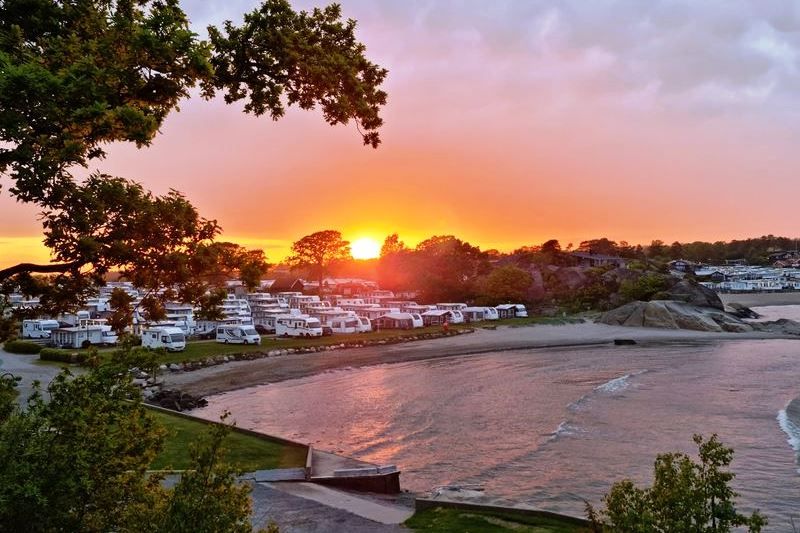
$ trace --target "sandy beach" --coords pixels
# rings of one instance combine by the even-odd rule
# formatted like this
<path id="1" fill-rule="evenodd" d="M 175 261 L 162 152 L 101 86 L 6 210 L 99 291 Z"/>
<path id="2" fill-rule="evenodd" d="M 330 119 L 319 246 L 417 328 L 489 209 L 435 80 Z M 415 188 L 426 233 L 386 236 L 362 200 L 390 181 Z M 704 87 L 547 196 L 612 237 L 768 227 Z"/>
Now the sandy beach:
<path id="1" fill-rule="evenodd" d="M 777 306 L 792 305 L 800 305 L 800 292 L 783 292 L 781 293 L 722 293 L 718 295 L 722 301 L 726 305 L 733 302 L 749 307 Z"/>
<path id="2" fill-rule="evenodd" d="M 715 333 L 694 331 L 645 328 L 631 328 L 592 323 L 550 326 L 500 327 L 495 330 L 479 329 L 474 333 L 445 338 L 394 345 L 332 351 L 323 353 L 297 354 L 246 361 L 233 362 L 189 372 L 164 373 L 163 378 L 165 388 L 176 388 L 193 394 L 210 395 L 252 386 L 299 378 L 337 369 L 511 350 L 574 346 L 588 346 L 612 343 L 614 339 L 632 339 L 639 343 L 711 342 L 753 339 L 797 338 L 759 332 L 745 333 Z"/>

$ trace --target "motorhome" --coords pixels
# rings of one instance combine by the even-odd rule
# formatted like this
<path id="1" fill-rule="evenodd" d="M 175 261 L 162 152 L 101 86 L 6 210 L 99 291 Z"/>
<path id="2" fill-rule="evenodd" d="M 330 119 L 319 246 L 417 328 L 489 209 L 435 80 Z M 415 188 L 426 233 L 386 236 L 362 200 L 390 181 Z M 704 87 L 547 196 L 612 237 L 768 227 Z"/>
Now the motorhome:
<path id="1" fill-rule="evenodd" d="M 144 329 L 141 336 L 142 342 L 142 346 L 153 349 L 163 348 L 171 352 L 176 352 L 183 351 L 186 347 L 186 337 L 184 333 L 180 328 L 174 327 L 157 327 L 153 328 L 148 328 Z"/>
<path id="2" fill-rule="evenodd" d="M 280 336 L 295 337 L 313 337 L 322 336 L 322 325 L 319 319 L 303 315 L 285 315 L 277 318 L 276 323 L 276 335 Z"/>
<path id="3" fill-rule="evenodd" d="M 252 325 L 223 325 L 216 328 L 216 342 L 228 344 L 260 344 L 262 340 L 260 336 Z"/>
<path id="4" fill-rule="evenodd" d="M 118 340 L 117 334 L 112 331 L 110 326 L 104 325 L 85 325 L 83 326 L 67 327 L 54 329 L 51 334 L 51 344 L 58 347 L 65 348 L 85 348 L 91 345 L 116 345 Z"/>
<path id="5" fill-rule="evenodd" d="M 55 320 L 35 319 L 30 320 L 23 320 L 22 327 L 22 338 L 29 339 L 50 339 L 52 331 L 59 327 L 59 322 Z"/>

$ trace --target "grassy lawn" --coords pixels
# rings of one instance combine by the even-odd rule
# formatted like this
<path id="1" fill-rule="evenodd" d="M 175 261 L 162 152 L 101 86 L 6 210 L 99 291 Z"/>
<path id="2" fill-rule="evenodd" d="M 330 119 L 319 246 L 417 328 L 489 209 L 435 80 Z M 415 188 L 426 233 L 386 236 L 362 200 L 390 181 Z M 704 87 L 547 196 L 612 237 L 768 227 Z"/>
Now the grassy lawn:
<path id="1" fill-rule="evenodd" d="M 278 338 L 264 335 L 260 346 L 235 344 L 222 344 L 213 340 L 203 341 L 188 341 L 186 349 L 182 352 L 168 353 L 158 359 L 163 363 L 168 363 L 200 360 L 215 356 L 235 353 L 262 352 L 277 349 L 292 349 L 333 345 L 352 342 L 390 340 L 399 337 L 411 335 L 420 335 L 428 333 L 437 333 L 441 331 L 440 325 L 410 330 L 388 330 L 377 332 L 309 338 Z M 468 327 L 464 325 L 450 326 L 454 329 Z"/>
<path id="2" fill-rule="evenodd" d="M 565 521 L 547 518 L 542 518 L 509 512 L 479 511 L 438 507 L 421 511 L 414 514 L 404 525 L 416 532 L 452 532 L 489 533 L 513 531 L 520 533 L 567 533 L 588 532 L 589 530 Z"/>
<path id="3" fill-rule="evenodd" d="M 271 336 L 264 336 L 260 345 L 223 344 L 212 340 L 201 340 L 189 341 L 185 350 L 181 352 L 168 352 L 158 357 L 159 362 L 165 364 L 201 360 L 220 355 L 254 352 L 266 352 L 277 349 L 293 349 L 324 346 L 367 341 L 390 341 L 399 337 L 442 332 L 441 325 L 409 330 L 386 330 L 377 332 L 309 338 L 278 338 Z M 450 330 L 470 328 L 495 328 L 499 326 L 517 327 L 535 325 L 554 325 L 578 322 L 582 320 L 574 316 L 565 317 L 537 317 L 519 318 L 451 325 Z M 101 358 L 109 357 L 114 348 L 102 348 L 97 351 Z M 82 352 L 82 349 L 61 350 L 67 353 Z"/>
<path id="4" fill-rule="evenodd" d="M 296 447 L 266 440 L 232 431 L 227 437 L 225 443 L 227 461 L 243 471 L 253 471 L 263 469 L 301 467 L 305 466 L 307 451 L 305 447 Z M 207 428 L 207 424 L 153 410 L 152 414 L 168 431 L 163 450 L 152 465 L 152 469 L 171 469 L 178 470 L 187 469 L 189 462 L 189 445 L 203 435 Z"/>

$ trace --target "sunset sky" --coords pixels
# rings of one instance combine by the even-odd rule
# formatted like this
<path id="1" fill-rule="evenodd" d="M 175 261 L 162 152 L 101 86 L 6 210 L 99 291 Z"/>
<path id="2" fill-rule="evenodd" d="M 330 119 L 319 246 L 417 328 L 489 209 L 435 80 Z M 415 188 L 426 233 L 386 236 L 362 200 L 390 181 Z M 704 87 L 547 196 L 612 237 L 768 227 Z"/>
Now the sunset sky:
<path id="1" fill-rule="evenodd" d="M 341 0 L 345 16 L 355 18 L 369 57 L 389 70 L 382 146 L 377 150 L 364 147 L 354 126 L 329 127 L 317 112 L 291 111 L 279 122 L 243 114 L 240 106 L 192 98 L 169 118 L 150 149 L 116 145 L 92 168 L 141 181 L 159 194 L 173 187 L 185 193 L 207 218 L 216 218 L 224 228 L 224 239 L 264 249 L 271 261 L 281 260 L 293 240 L 320 229 L 340 229 L 349 240 L 367 236 L 380 240 L 395 231 L 410 245 L 433 234 L 454 234 L 484 248 L 510 249 L 556 237 L 564 244 L 602 236 L 630 242 L 724 240 L 769 234 L 796 236 L 800 189 L 800 3 L 792 0 L 714 1 L 553 1 Z M 0 193 L 0 266 L 23 260 L 46 260 L 35 209 L 14 203 L 7 195 L 7 181 Z M 258 2 L 238 0 L 195 0 L 183 2 L 198 34 L 228 18 L 237 21 Z M 320 4 L 304 1 L 294 7 L 309 8 Z"/>

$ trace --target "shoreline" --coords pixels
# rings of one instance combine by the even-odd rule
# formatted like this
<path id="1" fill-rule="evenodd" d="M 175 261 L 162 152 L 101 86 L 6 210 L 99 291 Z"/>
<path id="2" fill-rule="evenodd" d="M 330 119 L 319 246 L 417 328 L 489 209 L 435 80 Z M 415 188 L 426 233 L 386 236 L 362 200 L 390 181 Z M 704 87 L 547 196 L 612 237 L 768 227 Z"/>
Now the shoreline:
<path id="1" fill-rule="evenodd" d="M 737 303 L 747 307 L 785 306 L 794 305 L 800 305 L 800 291 L 796 292 L 760 293 L 717 293 L 724 305 L 728 305 L 731 303 Z"/>
<path id="2" fill-rule="evenodd" d="M 180 390 L 194 395 L 209 396 L 251 387 L 307 377 L 334 370 L 460 356 L 478 355 L 484 353 L 515 350 L 572 348 L 611 345 L 615 339 L 630 339 L 639 344 L 716 342 L 742 340 L 770 340 L 783 339 L 800 340 L 797 336 L 781 335 L 762 332 L 722 333 L 650 328 L 633 328 L 592 323 L 558 325 L 502 326 L 494 330 L 477 329 L 472 334 L 417 341 L 407 343 L 304 354 L 294 354 L 233 362 L 192 371 L 162 374 L 163 388 Z"/>

